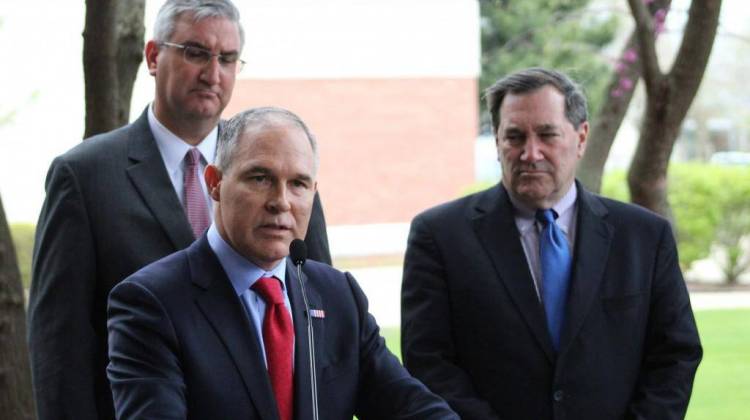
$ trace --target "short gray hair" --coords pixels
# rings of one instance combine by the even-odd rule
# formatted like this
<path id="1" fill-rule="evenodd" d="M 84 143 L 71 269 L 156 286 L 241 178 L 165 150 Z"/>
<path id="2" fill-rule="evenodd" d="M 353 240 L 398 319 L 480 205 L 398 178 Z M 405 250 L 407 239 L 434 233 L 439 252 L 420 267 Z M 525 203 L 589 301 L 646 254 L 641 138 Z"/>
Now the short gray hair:
<path id="1" fill-rule="evenodd" d="M 497 133 L 500 120 L 500 108 L 505 97 L 508 93 L 515 94 L 522 94 L 529 93 L 547 85 L 554 86 L 565 98 L 565 116 L 571 122 L 575 129 L 579 128 L 582 123 L 588 120 L 587 101 L 580 87 L 573 80 L 563 73 L 558 71 L 536 67 L 522 70 L 511 74 L 499 80 L 484 91 L 492 124 L 493 133 Z"/>
<path id="2" fill-rule="evenodd" d="M 174 33 L 176 24 L 182 15 L 186 13 L 192 15 L 193 21 L 198 22 L 208 18 L 225 18 L 234 23 L 238 29 L 240 40 L 240 51 L 244 45 L 244 31 L 240 21 L 240 15 L 238 10 L 230 0 L 167 0 L 165 4 L 161 7 L 157 15 L 154 27 L 154 40 L 161 42 L 168 42 Z"/>
<path id="3" fill-rule="evenodd" d="M 270 126 L 294 126 L 303 130 L 312 148 L 314 156 L 314 170 L 317 174 L 319 162 L 317 143 L 316 139 L 302 119 L 291 111 L 277 107 L 261 107 L 259 108 L 252 108 L 237 114 L 220 126 L 215 164 L 222 172 L 226 172 L 231 166 L 240 136 L 249 129 Z"/>

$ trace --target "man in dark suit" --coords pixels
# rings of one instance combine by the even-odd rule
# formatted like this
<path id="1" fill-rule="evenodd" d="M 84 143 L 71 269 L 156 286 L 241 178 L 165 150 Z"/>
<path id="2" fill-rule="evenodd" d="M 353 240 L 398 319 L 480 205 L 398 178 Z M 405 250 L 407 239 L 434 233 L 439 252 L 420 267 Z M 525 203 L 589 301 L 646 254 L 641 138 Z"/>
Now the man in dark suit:
<path id="1" fill-rule="evenodd" d="M 308 345 L 307 322 L 313 322 L 319 419 L 348 420 L 355 414 L 361 419 L 458 419 L 445 403 L 408 374 L 387 348 L 367 307 L 367 300 L 352 276 L 311 260 L 306 263 L 300 279 L 288 256 L 291 241 L 305 233 L 316 189 L 317 155 L 315 142 L 304 123 L 293 113 L 277 108 L 258 108 L 241 113 L 229 120 L 220 136 L 216 164 L 207 167 L 205 177 L 215 208 L 214 224 L 202 238 L 187 248 L 141 269 L 114 288 L 109 298 L 108 321 L 110 362 L 108 369 L 118 419 L 309 419 L 313 409 Z M 300 281 L 307 292 L 310 311 L 306 311 Z"/>
<path id="2" fill-rule="evenodd" d="M 536 68 L 508 75 L 486 91 L 502 170 L 502 184 L 429 210 L 413 219 L 406 253 L 402 294 L 402 347 L 406 369 L 445 399 L 463 419 L 683 419 L 702 351 L 669 222 L 649 211 L 588 193 L 574 178 L 576 163 L 584 154 L 588 128 L 585 97 L 571 80 L 559 72 Z"/>
<path id="3" fill-rule="evenodd" d="M 230 99 L 236 74 L 242 64 L 239 57 L 243 42 L 238 12 L 229 1 L 171 1 L 164 4 L 157 17 L 153 39 L 145 45 L 145 60 L 156 85 L 154 101 L 136 121 L 125 127 L 91 138 L 54 160 L 49 171 L 46 184 L 47 195 L 37 227 L 29 310 L 29 333 L 34 389 L 39 419 L 114 419 L 111 393 L 106 377 L 106 298 L 113 286 L 143 266 L 189 245 L 210 222 L 210 202 L 201 174 L 205 165 L 213 160 L 220 115 Z M 321 204 L 317 201 L 306 239 L 312 258 L 330 262 Z M 192 171 L 183 157 L 191 150 L 197 150 L 199 158 Z"/>

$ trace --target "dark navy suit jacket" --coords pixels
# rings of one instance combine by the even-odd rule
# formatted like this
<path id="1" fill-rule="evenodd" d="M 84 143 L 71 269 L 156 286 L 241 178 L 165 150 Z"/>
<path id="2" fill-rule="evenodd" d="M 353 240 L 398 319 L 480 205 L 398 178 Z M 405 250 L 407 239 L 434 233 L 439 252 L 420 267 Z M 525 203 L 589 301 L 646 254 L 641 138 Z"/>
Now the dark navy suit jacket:
<path id="1" fill-rule="evenodd" d="M 39 420 L 73 419 L 78 420 L 114 420 L 111 392 L 106 377 L 107 354 L 106 311 L 108 293 L 117 283 L 147 264 L 188 246 L 194 239 L 188 220 L 168 175 L 144 112 L 133 124 L 88 139 L 53 161 L 47 174 L 46 188 L 47 194 L 37 226 L 28 314 L 30 345 L 34 391 Z M 330 263 L 325 222 L 317 195 L 306 238 L 309 258 Z"/>
<path id="2" fill-rule="evenodd" d="M 115 287 L 109 296 L 108 319 L 110 363 L 107 370 L 119 419 L 277 419 L 278 415 L 257 335 L 241 302 L 205 236 L 189 247 L 142 269 Z M 324 310 L 325 316 L 312 318 L 315 340 L 320 418 L 327 420 L 350 420 L 355 413 L 360 419 L 458 419 L 445 403 L 407 373 L 395 356 L 388 351 L 373 317 L 368 312 L 366 298 L 351 275 L 313 261 L 304 264 L 303 278 L 311 308 Z M 295 333 L 294 395 L 295 419 L 311 419 L 311 403 L 306 321 L 296 268 L 288 262 L 286 283 L 292 309 Z"/>
<path id="3" fill-rule="evenodd" d="M 670 223 L 647 210 L 590 194 L 578 184 L 578 204 L 573 269 L 559 353 L 554 351 L 548 333 L 544 311 L 535 291 L 507 192 L 501 185 L 429 210 L 413 219 L 406 255 L 402 296 L 402 349 L 408 370 L 446 400 L 464 420 L 517 419 L 661 419 L 683 419 L 702 350 L 683 277 L 680 271 Z"/>

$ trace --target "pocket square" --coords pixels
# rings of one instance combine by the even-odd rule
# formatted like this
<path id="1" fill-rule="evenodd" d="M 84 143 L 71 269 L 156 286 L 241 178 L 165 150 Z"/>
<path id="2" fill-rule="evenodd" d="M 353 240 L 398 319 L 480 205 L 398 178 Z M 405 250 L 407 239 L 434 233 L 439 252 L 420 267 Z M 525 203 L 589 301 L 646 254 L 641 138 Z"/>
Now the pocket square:
<path id="1" fill-rule="evenodd" d="M 311 309 L 309 310 L 310 316 L 311 318 L 315 318 L 324 319 L 325 317 L 325 311 L 320 309 Z"/>

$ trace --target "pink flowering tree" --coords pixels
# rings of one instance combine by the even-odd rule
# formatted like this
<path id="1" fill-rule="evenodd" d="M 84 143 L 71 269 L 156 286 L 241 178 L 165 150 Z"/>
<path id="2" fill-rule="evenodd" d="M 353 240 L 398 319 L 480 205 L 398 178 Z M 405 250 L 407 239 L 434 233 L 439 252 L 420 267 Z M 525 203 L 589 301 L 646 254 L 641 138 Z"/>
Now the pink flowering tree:
<path id="1" fill-rule="evenodd" d="M 596 192 L 600 191 L 603 171 L 613 142 L 627 111 L 636 86 L 641 76 L 640 51 L 637 40 L 638 26 L 630 35 L 613 67 L 613 71 L 610 77 L 598 115 L 593 119 L 586 153 L 578 168 L 577 176 L 589 190 Z M 672 0 L 649 0 L 646 5 L 655 22 L 659 22 L 659 34 L 664 28 L 664 22 Z"/>
<path id="2" fill-rule="evenodd" d="M 628 0 L 636 25 L 638 56 L 643 81 L 646 93 L 646 101 L 638 144 L 628 174 L 628 184 L 631 196 L 631 201 L 672 219 L 672 213 L 667 198 L 667 171 L 670 157 L 684 119 L 695 97 L 707 66 L 719 23 L 721 0 L 700 0 L 691 2 L 681 43 L 671 68 L 666 72 L 662 71 L 655 47 L 656 36 L 663 30 L 666 11 L 651 16 L 647 7 L 650 0 Z"/>

